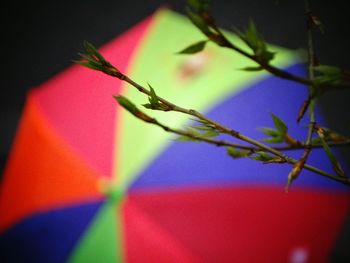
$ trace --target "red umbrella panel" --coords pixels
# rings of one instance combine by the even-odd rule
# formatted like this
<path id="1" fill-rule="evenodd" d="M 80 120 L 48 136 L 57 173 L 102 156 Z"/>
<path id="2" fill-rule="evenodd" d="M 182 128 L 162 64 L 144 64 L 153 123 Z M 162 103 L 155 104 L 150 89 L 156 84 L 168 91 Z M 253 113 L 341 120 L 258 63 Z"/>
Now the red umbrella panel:
<path id="1" fill-rule="evenodd" d="M 345 218 L 349 212 L 350 198 L 349 188 L 316 174 L 306 171 L 296 180 L 289 194 L 283 192 L 290 166 L 276 164 L 266 165 L 246 159 L 233 160 L 222 149 L 201 143 L 186 143 L 174 141 L 174 136 L 159 129 L 140 122 L 117 105 L 112 95 L 122 94 L 139 104 L 144 104 L 147 99 L 132 88 L 113 78 L 75 64 L 29 93 L 15 141 L 6 168 L 0 194 L 0 250 L 2 262 L 233 262 L 327 262 Z M 237 54 L 209 43 L 204 51 L 194 56 L 181 56 L 174 53 L 204 37 L 184 18 L 167 10 L 161 10 L 102 47 L 101 52 L 113 65 L 139 83 L 150 83 L 159 95 L 177 103 L 203 112 L 209 117 L 252 137 L 262 139 L 264 135 L 255 128 L 272 126 L 271 113 L 277 114 L 290 125 L 289 132 L 302 141 L 307 132 L 304 126 L 295 124 L 298 108 L 307 95 L 305 87 L 272 76 L 265 72 L 246 72 L 239 69 L 249 66 L 251 62 Z M 296 52 L 273 46 L 277 54 L 273 64 L 298 75 L 305 75 L 305 70 Z M 177 114 L 150 111 L 151 115 L 172 127 L 183 127 L 190 124 L 187 117 Z M 331 173 L 332 167 L 322 149 L 312 151 L 309 162 Z M 296 158 L 301 156 L 300 150 L 289 153 Z M 240 45 L 238 38 L 231 34 L 232 41 Z"/>

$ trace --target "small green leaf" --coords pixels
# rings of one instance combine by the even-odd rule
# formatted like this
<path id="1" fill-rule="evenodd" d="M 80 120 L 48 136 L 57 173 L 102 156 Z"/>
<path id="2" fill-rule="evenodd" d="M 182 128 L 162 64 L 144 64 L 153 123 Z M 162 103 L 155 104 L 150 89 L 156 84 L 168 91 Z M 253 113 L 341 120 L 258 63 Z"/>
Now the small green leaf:
<path id="1" fill-rule="evenodd" d="M 341 73 L 341 69 L 337 67 L 328 65 L 320 65 L 313 67 L 315 71 L 323 74 L 324 75 L 337 75 Z"/>
<path id="2" fill-rule="evenodd" d="M 339 176 L 344 177 L 345 175 L 345 174 L 339 162 L 333 153 L 331 149 L 327 143 L 325 139 L 324 131 L 322 128 L 318 128 L 317 131 L 318 134 L 321 141 L 322 146 L 326 154 L 332 165 L 334 170 Z"/>
<path id="3" fill-rule="evenodd" d="M 210 28 L 202 17 L 190 10 L 192 9 L 188 8 L 187 7 L 187 12 L 188 16 L 191 21 L 203 34 L 207 36 L 207 35 L 211 35 L 212 33 L 210 29 Z"/>
<path id="4" fill-rule="evenodd" d="M 94 45 L 87 41 L 83 41 L 85 42 L 83 44 L 87 53 L 87 54 L 95 56 L 100 62 L 106 62 L 106 60 L 104 58 L 98 51 L 94 46 Z"/>
<path id="5" fill-rule="evenodd" d="M 245 150 L 243 149 L 239 150 L 233 147 L 227 147 L 226 150 L 227 150 L 227 154 L 229 155 L 235 159 L 239 158 L 246 157 L 250 154 L 250 151 L 249 150 Z"/>
<path id="6" fill-rule="evenodd" d="M 276 130 L 271 128 L 265 127 L 264 127 L 260 129 L 264 134 L 274 137 L 280 136 L 280 133 Z"/>
<path id="7" fill-rule="evenodd" d="M 260 57 L 263 61 L 267 62 L 271 61 L 274 57 L 276 53 L 277 52 L 272 52 L 267 50 L 266 47 L 262 50 L 262 51 L 260 55 Z"/>
<path id="8" fill-rule="evenodd" d="M 183 135 L 180 136 L 175 139 L 175 140 L 181 142 L 192 141 L 196 141 L 198 140 L 194 139 L 191 137 Z"/>
<path id="9" fill-rule="evenodd" d="M 159 101 L 154 89 L 152 87 L 149 83 L 148 85 L 150 89 L 150 92 L 149 101 L 151 105 L 155 105 L 159 104 Z"/>
<path id="10" fill-rule="evenodd" d="M 156 104 L 152 104 L 149 103 L 141 105 L 148 109 L 156 110 L 165 111 L 169 111 L 169 107 L 164 104 L 160 103 Z"/>
<path id="11" fill-rule="evenodd" d="M 195 121 L 202 124 L 206 126 L 210 126 L 213 124 L 211 124 L 207 121 L 202 119 L 196 118 L 198 119 L 191 118 L 191 120 Z"/>
<path id="12" fill-rule="evenodd" d="M 189 134 L 191 136 L 182 135 L 177 138 L 176 141 L 200 141 L 196 138 L 192 138 L 195 137 L 201 137 L 201 133 L 200 133 L 197 131 L 193 129 L 189 128 L 190 129 L 185 130 L 185 133 Z"/>
<path id="13" fill-rule="evenodd" d="M 270 161 L 274 159 L 274 157 L 269 154 L 265 153 L 266 152 L 258 151 L 260 152 L 256 152 L 253 156 L 250 156 L 251 159 L 261 161 L 266 162 Z"/>
<path id="14" fill-rule="evenodd" d="M 288 130 L 288 128 L 284 122 L 279 118 L 276 115 L 272 114 L 271 113 L 273 120 L 274 124 L 278 132 L 282 135 L 283 135 L 287 134 Z"/>
<path id="15" fill-rule="evenodd" d="M 314 78 L 314 82 L 317 86 L 328 85 L 339 85 L 343 83 L 344 82 L 342 78 L 342 70 L 339 68 L 334 66 L 326 65 L 320 65 L 315 67 L 314 66 L 314 70 L 317 74 L 318 75 Z"/>
<path id="16" fill-rule="evenodd" d="M 177 53 L 180 54 L 194 54 L 199 52 L 203 50 L 205 46 L 208 41 L 206 40 L 202 41 L 200 41 L 191 45 L 179 52 Z"/>
<path id="17" fill-rule="evenodd" d="M 313 138 L 311 141 L 312 145 L 317 144 L 315 145 L 320 144 L 321 144 L 321 140 L 318 136 L 317 138 Z"/>
<path id="18" fill-rule="evenodd" d="M 80 54 L 80 55 L 82 59 L 79 61 L 73 61 L 76 63 L 85 67 L 96 70 L 104 72 L 106 74 L 119 78 L 123 75 L 119 72 L 119 70 L 114 67 L 108 62 L 103 57 L 92 44 L 87 41 L 84 41 L 84 46 L 86 53 L 87 54 Z"/>
<path id="19" fill-rule="evenodd" d="M 155 92 L 155 91 L 149 83 L 148 85 L 150 89 L 150 93 L 148 97 L 148 99 L 150 103 L 144 104 L 142 105 L 146 108 L 154 110 L 169 111 L 169 107 L 161 102 L 160 102 L 156 93 Z"/>
<path id="20" fill-rule="evenodd" d="M 267 143 L 280 143 L 284 142 L 284 138 L 279 136 L 275 136 L 277 137 L 265 138 L 261 141 L 263 141 Z"/>
<path id="21" fill-rule="evenodd" d="M 190 127 L 197 130 L 205 131 L 212 130 L 214 129 L 214 128 L 210 126 L 202 125 L 194 125 Z"/>
<path id="22" fill-rule="evenodd" d="M 255 66 L 248 67 L 250 66 L 239 69 L 245 71 L 251 72 L 264 70 L 263 69 L 263 68 L 259 66 L 257 66 L 253 67 Z"/>
<path id="23" fill-rule="evenodd" d="M 263 38 L 258 34 L 256 27 L 253 21 L 251 19 L 246 30 L 244 33 L 238 30 L 236 30 L 237 35 L 238 35 L 245 44 L 253 51 L 255 56 L 259 58 L 258 59 L 267 63 L 274 58 L 275 52 L 272 52 L 267 49 L 267 45 Z"/>
<path id="24" fill-rule="evenodd" d="M 199 125 L 195 125 L 191 126 L 193 128 L 197 130 L 215 130 L 215 125 L 212 124 L 205 120 L 197 119 L 192 119 L 195 121 L 199 123 Z"/>
<path id="25" fill-rule="evenodd" d="M 97 63 L 101 64 L 98 62 L 97 62 L 95 58 L 87 54 L 78 53 L 80 54 L 78 55 L 82 57 L 81 58 L 89 62 L 93 62 Z"/>
<path id="26" fill-rule="evenodd" d="M 215 137 L 219 135 L 219 132 L 218 132 L 214 130 L 209 130 L 204 133 L 200 135 L 203 136 L 201 137 L 208 138 Z"/>
<path id="27" fill-rule="evenodd" d="M 95 70 L 100 70 L 98 71 L 102 70 L 102 67 L 99 65 L 95 63 L 84 61 L 73 61 L 76 63 L 87 68 L 89 68 Z"/>
<path id="28" fill-rule="evenodd" d="M 259 48 L 259 45 L 261 45 L 257 30 L 255 24 L 251 19 L 248 25 L 248 27 L 245 34 L 246 43 L 254 50 Z"/>

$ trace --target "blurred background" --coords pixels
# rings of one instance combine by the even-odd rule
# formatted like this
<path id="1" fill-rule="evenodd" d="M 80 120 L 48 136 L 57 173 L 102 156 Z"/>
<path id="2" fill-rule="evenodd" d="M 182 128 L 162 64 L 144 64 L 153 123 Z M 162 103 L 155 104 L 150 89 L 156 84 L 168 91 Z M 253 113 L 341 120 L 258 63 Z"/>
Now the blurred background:
<path id="1" fill-rule="evenodd" d="M 0 113 L 0 169 L 2 174 L 15 133 L 28 90 L 42 83 L 70 65 L 72 60 L 77 58 L 77 53 L 82 51 L 83 40 L 88 40 L 98 47 L 114 38 L 161 7 L 168 7 L 180 13 L 185 13 L 185 1 L 149 1 L 145 0 L 133 1 L 85 1 L 47 1 L 40 3 L 29 1 L 21 3 L 14 1 L 1 8 L 1 16 L 4 36 L 1 42 L 2 47 Z M 219 25 L 225 29 L 244 28 L 251 17 L 255 21 L 259 31 L 268 42 L 293 49 L 299 49 L 306 46 L 305 20 L 303 15 L 304 1 L 267 0 L 263 1 L 243 0 L 245 1 L 212 1 L 212 12 Z M 350 69 L 350 61 L 348 51 L 350 44 L 350 35 L 348 29 L 349 9 L 345 6 L 346 1 L 311 1 L 314 12 L 323 22 L 325 34 L 315 31 L 315 46 L 317 56 L 321 63 L 339 66 L 346 69 Z M 330 127 L 344 134 L 350 135 L 350 120 L 349 107 L 350 91 L 340 91 L 328 94 L 320 99 L 320 107 Z M 336 255 L 345 251 L 350 234 L 350 223 L 343 230 L 343 236 L 339 238 Z M 348 165 L 350 164 L 350 154 L 349 150 L 342 149 Z"/>
<path id="2" fill-rule="evenodd" d="M 25 3 L 12 2 L 1 8 L 5 36 L 1 42 L 2 48 L 1 79 L 0 128 L 0 169 L 3 170 L 21 112 L 27 91 L 47 80 L 71 64 L 72 59 L 77 58 L 77 53 L 82 51 L 82 40 L 89 40 L 97 46 L 104 44 L 147 16 L 151 14 L 160 7 L 167 6 L 181 13 L 185 12 L 185 1 L 155 1 L 143 1 L 46 1 L 42 3 L 29 2 Z M 254 20 L 265 39 L 271 43 L 294 49 L 299 49 L 305 47 L 306 39 L 303 12 L 303 1 L 280 1 L 272 0 L 262 1 L 247 0 L 243 1 L 212 1 L 212 11 L 220 26 L 226 29 L 241 28 L 245 27 L 250 18 Z M 343 1 L 316 1 L 312 6 L 315 14 L 320 18 L 324 25 L 325 34 L 315 33 L 315 43 L 318 59 L 325 64 L 338 65 L 345 68 L 350 68 L 348 49 L 350 45 L 350 37 L 348 31 L 348 9 Z M 322 98 L 320 102 L 323 111 L 331 127 L 339 131 L 349 134 L 350 128 L 350 116 L 347 109 L 347 104 L 350 94 L 347 90 L 327 94 L 327 99 Z"/>

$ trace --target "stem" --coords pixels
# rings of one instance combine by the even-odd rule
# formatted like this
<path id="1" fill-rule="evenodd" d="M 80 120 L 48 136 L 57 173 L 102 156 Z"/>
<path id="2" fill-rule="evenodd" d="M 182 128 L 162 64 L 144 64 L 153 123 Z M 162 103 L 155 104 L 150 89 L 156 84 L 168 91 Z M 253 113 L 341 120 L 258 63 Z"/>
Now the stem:
<path id="1" fill-rule="evenodd" d="M 150 91 L 134 81 L 125 75 L 123 73 L 122 76 L 120 79 L 128 83 L 140 91 L 140 92 L 145 94 L 149 96 L 151 95 Z M 168 101 L 161 97 L 157 96 L 157 99 L 163 103 L 164 104 L 168 106 L 169 110 L 180 112 L 188 114 L 188 110 L 184 108 L 178 106 Z"/>
<path id="2" fill-rule="evenodd" d="M 301 145 L 292 145 L 282 146 L 272 147 L 275 149 L 281 151 L 295 150 L 299 149 L 303 149 L 307 146 L 306 145 L 305 143 L 301 143 Z M 345 140 L 347 141 L 339 142 L 333 142 L 327 144 L 331 147 L 335 147 L 348 146 L 350 145 L 350 140 Z M 311 147 L 314 148 L 323 148 L 322 144 L 312 144 Z"/>
<path id="3" fill-rule="evenodd" d="M 310 118 L 308 132 L 305 147 L 302 155 L 300 159 L 294 164 L 293 168 L 288 175 L 288 181 L 286 187 L 286 192 L 288 189 L 291 185 L 294 180 L 299 176 L 301 172 L 306 166 L 306 162 L 312 149 L 312 145 L 311 144 L 312 140 L 312 136 L 316 125 L 315 119 L 314 104 L 314 100 L 312 97 L 314 89 L 312 82 L 314 78 L 313 71 L 314 61 L 313 38 L 312 39 L 311 25 L 309 19 L 308 20 L 310 13 L 309 0 L 305 0 L 305 14 L 307 18 L 307 25 L 308 59 L 308 67 L 309 79 L 311 80 L 311 84 L 309 86 L 309 90 L 308 99 L 304 103 L 301 110 L 298 115 L 297 122 L 302 118 L 307 108 L 309 107 L 309 112 Z"/>
<path id="4" fill-rule="evenodd" d="M 219 45 L 233 50 L 255 62 L 267 71 L 274 75 L 283 79 L 284 79 L 300 83 L 306 85 L 312 85 L 312 81 L 308 79 L 292 74 L 279 68 L 273 66 L 263 61 L 260 61 L 256 56 L 252 55 L 236 46 L 227 39 L 218 27 L 214 24 L 212 26 L 215 31 L 219 34 L 220 40 L 218 40 L 217 44 Z"/>
<path id="5" fill-rule="evenodd" d="M 309 99 L 310 97 L 309 114 L 310 118 L 308 132 L 305 149 L 304 155 L 305 161 L 306 161 L 311 150 L 312 144 L 311 146 L 312 137 L 315 127 L 316 123 L 315 108 L 315 98 L 312 98 L 314 93 L 314 87 L 311 83 L 311 85 L 309 85 Z M 313 68 L 315 64 L 315 56 L 313 40 L 312 30 L 310 22 L 308 18 L 308 16 L 307 19 L 307 31 L 308 53 L 308 72 L 309 78 L 312 84 L 314 77 L 314 70 Z M 309 0 L 305 0 L 305 13 L 307 17 L 308 15 L 309 16 L 311 12 L 310 8 L 310 4 Z"/>

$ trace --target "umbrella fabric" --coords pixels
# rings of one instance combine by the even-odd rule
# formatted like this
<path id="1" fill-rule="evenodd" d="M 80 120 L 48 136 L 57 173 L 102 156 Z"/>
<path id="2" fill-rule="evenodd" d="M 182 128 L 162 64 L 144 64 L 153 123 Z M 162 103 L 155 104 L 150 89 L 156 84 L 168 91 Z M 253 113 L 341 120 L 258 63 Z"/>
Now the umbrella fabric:
<path id="1" fill-rule="evenodd" d="M 225 150 L 201 143 L 184 143 L 174 141 L 175 136 L 140 122 L 117 105 L 111 95 L 122 94 L 142 105 L 147 99 L 130 87 L 111 77 L 74 65 L 29 93 L 13 147 L 5 172 L 0 194 L 0 258 L 2 262 L 327 262 L 338 234 L 349 210 L 349 188 L 304 170 L 287 195 L 283 192 L 290 166 L 274 164 L 266 165 L 246 159 L 234 160 L 225 154 Z M 294 124 L 298 109 L 306 96 L 306 89 L 300 85 L 279 79 L 264 72 L 250 73 L 239 69 L 252 65 L 249 61 L 229 50 L 218 48 L 209 43 L 205 51 L 193 56 L 181 56 L 174 53 L 204 37 L 184 18 L 167 10 L 161 10 L 103 47 L 100 52 L 114 65 L 138 82 L 151 85 L 158 94 L 178 104 L 204 112 L 208 116 L 255 138 L 263 138 L 257 127 L 273 126 L 270 113 L 275 113 L 289 124 L 290 133 L 301 139 L 305 138 L 307 128 Z M 277 54 L 273 64 L 296 74 L 305 75 L 304 67 L 297 58 L 297 53 L 277 47 L 271 47 Z M 170 126 L 183 127 L 189 124 L 188 117 L 173 113 L 149 113 Z M 331 165 L 322 150 L 313 150 L 310 157 L 310 163 L 331 172 Z M 289 154 L 297 158 L 302 154 L 299 150 Z M 232 40 L 239 43 L 237 37 L 230 35 Z"/>

